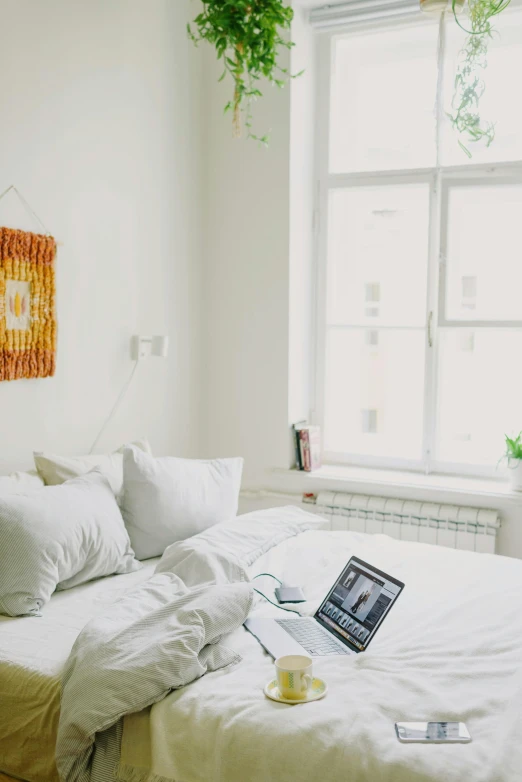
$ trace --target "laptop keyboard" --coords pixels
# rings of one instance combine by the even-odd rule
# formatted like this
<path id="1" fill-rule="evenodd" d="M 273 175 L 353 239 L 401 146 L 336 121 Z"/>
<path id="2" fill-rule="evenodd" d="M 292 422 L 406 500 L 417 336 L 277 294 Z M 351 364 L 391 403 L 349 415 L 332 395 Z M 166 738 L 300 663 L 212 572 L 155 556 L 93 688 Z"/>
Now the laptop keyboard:
<path id="1" fill-rule="evenodd" d="M 352 653 L 349 649 L 337 643 L 312 619 L 276 619 L 275 621 L 312 655 L 330 655 L 334 654 L 339 655 Z"/>

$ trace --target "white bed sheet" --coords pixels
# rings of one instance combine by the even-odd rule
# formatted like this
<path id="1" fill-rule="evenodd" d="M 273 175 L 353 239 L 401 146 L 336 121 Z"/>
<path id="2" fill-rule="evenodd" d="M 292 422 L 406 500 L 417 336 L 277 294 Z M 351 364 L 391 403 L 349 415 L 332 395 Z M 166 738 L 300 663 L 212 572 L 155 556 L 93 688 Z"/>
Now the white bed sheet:
<path id="1" fill-rule="evenodd" d="M 498 556 L 466 552 L 348 532 L 308 532 L 283 543 L 256 562 L 251 574 L 266 571 L 306 588 L 312 612 L 352 554 L 358 556 L 405 582 L 406 587 L 365 653 L 350 657 L 322 658 L 314 663 L 315 673 L 326 680 L 330 688 L 325 700 L 293 707 L 266 700 L 261 688 L 274 674 L 273 661 L 242 627 L 225 641 L 243 656 L 243 662 L 232 671 L 211 673 L 154 705 L 149 714 L 126 717 L 122 753 L 122 763 L 151 769 L 155 779 L 182 782 L 422 782 L 521 782 L 522 772 L 522 562 Z M 401 720 L 464 720 L 474 737 L 470 745 L 403 745 L 397 741 L 393 722 Z M 260 615 L 283 615 L 260 599 L 257 610 Z"/>
<path id="2" fill-rule="evenodd" d="M 315 662 L 315 672 L 327 680 L 330 689 L 324 701 L 292 707 L 266 700 L 261 688 L 273 674 L 273 663 L 243 627 L 226 640 L 243 655 L 243 662 L 232 671 L 212 673 L 167 697 L 148 712 L 126 720 L 122 761 L 133 764 L 137 752 L 157 776 L 184 782 L 385 782 L 520 782 L 522 770 L 522 561 L 447 549 L 348 532 L 307 532 L 278 546 L 253 564 L 252 575 L 264 570 L 304 586 L 310 601 L 305 607 L 312 612 L 352 553 L 404 581 L 407 586 L 366 652 L 355 657 L 325 658 Z M 54 743 L 59 704 L 59 673 L 82 626 L 123 592 L 147 578 L 154 570 L 156 559 L 136 573 L 102 580 L 54 595 L 42 618 L 0 619 L 0 770 L 36 782 L 55 782 Z M 401 745 L 394 735 L 395 720 L 464 719 L 474 737 L 471 745 Z M 260 615 L 283 615 L 260 599 L 255 610 Z"/>
<path id="3" fill-rule="evenodd" d="M 155 557 L 144 563 L 144 567 L 133 573 L 104 578 L 61 592 L 55 593 L 43 610 L 43 616 L 15 618 L 0 616 L 0 771 L 34 782 L 55 782 L 58 778 L 54 757 L 59 706 L 61 672 L 76 638 L 87 622 L 129 589 L 150 577 L 158 561 Z"/>

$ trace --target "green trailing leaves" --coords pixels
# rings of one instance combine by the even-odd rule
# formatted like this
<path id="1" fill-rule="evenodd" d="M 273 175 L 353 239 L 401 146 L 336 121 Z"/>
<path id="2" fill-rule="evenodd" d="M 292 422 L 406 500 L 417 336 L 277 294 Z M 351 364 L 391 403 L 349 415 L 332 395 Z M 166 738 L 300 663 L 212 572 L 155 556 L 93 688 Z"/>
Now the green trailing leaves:
<path id="1" fill-rule="evenodd" d="M 485 84 L 482 75 L 487 66 L 488 44 L 494 33 L 492 20 L 509 5 L 510 0 L 468 0 L 468 21 L 466 27 L 458 18 L 456 4 L 456 0 L 452 0 L 453 12 L 456 22 L 468 35 L 465 45 L 460 54 L 454 86 L 454 94 L 452 102 L 452 111 L 449 115 L 452 125 L 459 135 L 459 145 L 470 158 L 471 152 L 466 144 L 484 141 L 487 147 L 492 143 L 495 133 L 495 125 L 491 122 L 482 122 L 479 111 L 479 103 L 485 89 Z"/>
<path id="2" fill-rule="evenodd" d="M 281 48 L 289 49 L 294 45 L 283 36 L 284 31 L 290 29 L 294 11 L 282 0 L 202 0 L 203 10 L 188 27 L 189 38 L 197 45 L 202 39 L 215 47 L 218 59 L 223 60 L 224 70 L 220 82 L 229 75 L 233 83 L 233 97 L 225 107 L 225 112 L 232 111 L 234 136 L 240 136 L 242 113 L 248 137 L 267 144 L 269 139 L 266 135 L 259 137 L 252 132 L 252 102 L 263 96 L 258 83 L 263 79 L 278 87 L 283 87 L 287 79 L 292 77 L 285 68 L 280 67 L 278 59 Z"/>

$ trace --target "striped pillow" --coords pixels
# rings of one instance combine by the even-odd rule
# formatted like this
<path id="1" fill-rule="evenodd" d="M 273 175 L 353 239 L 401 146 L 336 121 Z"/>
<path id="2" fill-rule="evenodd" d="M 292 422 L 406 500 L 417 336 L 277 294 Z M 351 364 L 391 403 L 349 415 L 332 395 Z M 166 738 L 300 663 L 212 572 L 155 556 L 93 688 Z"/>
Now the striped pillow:
<path id="1" fill-rule="evenodd" d="M 65 589 L 98 577 L 118 573 L 127 573 L 139 568 L 115 498 L 108 481 L 99 471 L 95 470 L 84 476 L 73 479 L 59 486 L 45 488 L 27 495 L 0 496 L 0 613 L 12 616 L 29 615 L 40 615 L 40 610 L 49 600 L 55 589 Z"/>

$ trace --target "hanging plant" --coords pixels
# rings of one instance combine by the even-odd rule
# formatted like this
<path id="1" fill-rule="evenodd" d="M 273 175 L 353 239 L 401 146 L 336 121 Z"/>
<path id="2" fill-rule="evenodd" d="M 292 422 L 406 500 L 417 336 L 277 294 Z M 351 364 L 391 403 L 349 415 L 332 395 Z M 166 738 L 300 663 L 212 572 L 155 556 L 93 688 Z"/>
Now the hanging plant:
<path id="1" fill-rule="evenodd" d="M 252 131 L 252 102 L 262 96 L 258 82 L 263 78 L 278 87 L 283 87 L 290 73 L 278 64 L 278 56 L 281 47 L 288 49 L 294 45 L 282 36 L 282 31 L 290 28 L 293 17 L 293 10 L 281 0 L 202 0 L 204 10 L 194 19 L 193 26 L 187 25 L 189 36 L 196 45 L 203 39 L 215 47 L 218 59 L 223 60 L 224 69 L 219 81 L 230 75 L 233 82 L 233 97 L 226 105 L 224 111 L 232 113 L 234 137 L 241 137 L 242 114 L 248 137 L 268 144 L 268 136 L 257 137 Z"/>
<path id="2" fill-rule="evenodd" d="M 494 33 L 492 20 L 509 5 L 510 0 L 468 0 L 469 29 L 460 22 L 457 14 L 458 0 L 451 0 L 455 21 L 468 35 L 465 45 L 460 54 L 455 81 L 455 88 L 452 103 L 452 112 L 448 115 L 453 127 L 466 142 L 475 143 L 482 140 L 488 146 L 492 143 L 495 133 L 495 126 L 493 122 L 485 122 L 480 118 L 479 103 L 485 89 L 485 83 L 481 75 L 487 66 L 488 44 Z M 470 158 L 471 152 L 459 137 L 459 144 Z"/>

